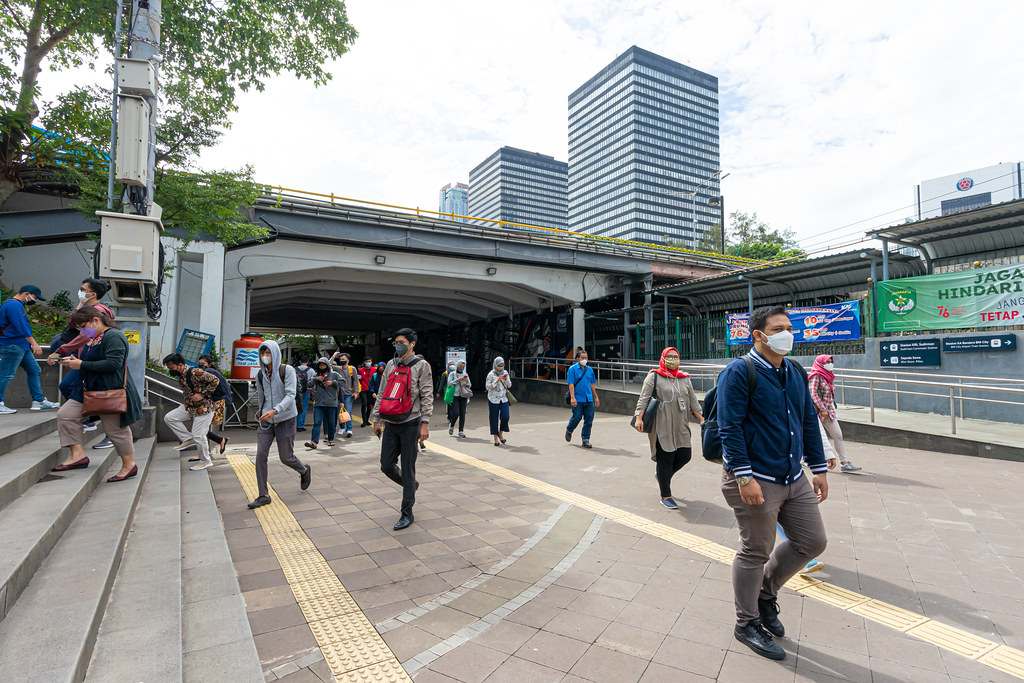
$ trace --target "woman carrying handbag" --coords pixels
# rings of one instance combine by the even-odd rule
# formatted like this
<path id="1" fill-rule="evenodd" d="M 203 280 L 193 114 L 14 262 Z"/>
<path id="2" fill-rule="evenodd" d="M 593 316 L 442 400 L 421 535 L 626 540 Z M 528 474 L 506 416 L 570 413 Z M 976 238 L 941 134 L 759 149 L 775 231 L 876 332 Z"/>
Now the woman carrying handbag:
<path id="1" fill-rule="evenodd" d="M 99 415 L 105 432 L 121 459 L 121 467 L 117 474 L 107 479 L 108 482 L 119 482 L 134 476 L 139 472 L 134 460 L 134 449 L 130 425 L 142 418 L 142 410 L 138 394 L 127 368 L 129 345 L 124 335 L 105 312 L 93 307 L 83 307 L 73 314 L 70 323 L 77 330 L 89 328 L 95 332 L 95 337 L 81 349 L 79 357 L 63 357 L 60 362 L 65 368 L 80 371 L 83 381 L 57 412 L 59 444 L 70 449 L 70 457 L 53 471 L 62 471 L 87 467 L 89 463 L 82 446 L 83 431 L 81 422 L 82 416 Z"/>
<path id="2" fill-rule="evenodd" d="M 671 494 L 671 480 L 674 474 L 689 462 L 691 455 L 691 437 L 688 419 L 691 414 L 702 424 L 704 419 L 688 373 L 679 370 L 680 357 L 677 348 L 669 347 L 663 350 L 658 368 L 650 371 L 643 384 L 634 415 L 633 427 L 639 432 L 648 432 L 652 457 L 656 462 L 656 475 L 661 494 L 661 502 L 667 509 L 679 509 Z M 643 417 L 653 396 L 658 402 L 654 427 L 644 424 Z"/>

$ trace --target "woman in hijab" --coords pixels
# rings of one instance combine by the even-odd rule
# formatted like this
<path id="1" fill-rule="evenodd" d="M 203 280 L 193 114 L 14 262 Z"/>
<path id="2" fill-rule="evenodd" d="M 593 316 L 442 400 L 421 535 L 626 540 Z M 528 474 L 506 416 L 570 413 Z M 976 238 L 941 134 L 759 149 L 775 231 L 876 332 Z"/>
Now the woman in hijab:
<path id="1" fill-rule="evenodd" d="M 691 460 L 691 436 L 688 417 L 692 415 L 702 424 L 704 420 L 699 403 L 692 386 L 688 373 L 679 370 L 680 358 L 678 350 L 671 346 L 662 351 L 659 367 L 651 371 L 645 379 L 635 411 L 635 428 L 642 433 L 644 428 L 643 416 L 652 396 L 660 401 L 657 411 L 655 424 L 649 435 L 652 460 L 656 461 L 656 477 L 661 491 L 661 503 L 668 509 L 674 510 L 679 508 L 672 496 L 670 484 L 673 475 Z"/>
<path id="2" fill-rule="evenodd" d="M 508 422 L 510 417 L 508 391 L 511 387 L 511 379 L 505 368 L 505 363 L 503 358 L 499 356 L 493 360 L 493 369 L 488 374 L 485 380 L 489 407 L 490 432 L 494 440 L 494 446 L 498 447 L 507 442 L 503 435 L 509 431 Z"/>
<path id="3" fill-rule="evenodd" d="M 862 470 L 845 457 L 843 438 L 841 429 L 836 418 L 836 405 L 834 397 L 834 357 L 830 355 L 820 355 L 815 359 L 812 369 L 808 374 L 809 382 L 809 390 L 820 421 L 826 432 L 831 439 L 833 447 L 841 463 L 840 468 L 842 472 L 853 472 Z"/>
<path id="4" fill-rule="evenodd" d="M 456 361 L 452 360 L 447 363 L 446 369 L 441 375 L 438 381 L 435 391 L 435 397 L 442 400 L 449 384 L 449 378 L 455 373 L 456 367 Z M 453 422 L 454 401 L 451 403 L 447 403 L 446 408 L 446 415 L 449 423 Z"/>
<path id="5" fill-rule="evenodd" d="M 466 371 L 466 361 L 459 361 L 453 372 L 449 373 L 447 381 L 448 386 L 455 386 L 454 395 L 449 414 L 449 435 L 454 434 L 455 425 L 458 420 L 458 438 L 466 438 L 464 431 L 468 401 L 473 394 L 471 387 L 471 381 Z"/>

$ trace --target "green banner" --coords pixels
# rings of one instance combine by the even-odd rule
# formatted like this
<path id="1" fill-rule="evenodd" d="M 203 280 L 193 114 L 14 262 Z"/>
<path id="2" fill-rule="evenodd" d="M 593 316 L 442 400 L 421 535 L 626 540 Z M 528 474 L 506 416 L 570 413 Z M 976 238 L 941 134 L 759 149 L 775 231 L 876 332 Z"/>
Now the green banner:
<path id="1" fill-rule="evenodd" d="M 877 286 L 878 332 L 994 327 L 1024 324 L 1024 265 L 1019 264 L 878 282 Z"/>

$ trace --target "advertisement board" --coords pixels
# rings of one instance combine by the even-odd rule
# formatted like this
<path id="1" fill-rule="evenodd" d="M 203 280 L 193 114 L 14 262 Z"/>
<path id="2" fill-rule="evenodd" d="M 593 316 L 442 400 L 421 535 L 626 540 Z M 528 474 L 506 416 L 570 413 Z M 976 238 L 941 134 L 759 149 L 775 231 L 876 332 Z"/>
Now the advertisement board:
<path id="1" fill-rule="evenodd" d="M 463 347 L 447 347 L 446 352 L 446 359 L 445 368 L 449 362 L 455 362 L 457 366 L 460 362 L 465 363 L 467 360 L 466 347 L 462 346 Z"/>
<path id="2" fill-rule="evenodd" d="M 1011 326 L 1024 323 L 1024 265 L 1017 264 L 885 281 L 877 283 L 878 327 L 879 332 Z"/>
<path id="3" fill-rule="evenodd" d="M 842 303 L 813 306 L 803 306 L 786 309 L 792 324 L 796 344 L 823 341 L 854 340 L 861 339 L 860 301 L 851 301 Z M 749 327 L 749 313 L 741 313 L 727 315 L 728 345 L 747 345 L 752 344 Z"/>

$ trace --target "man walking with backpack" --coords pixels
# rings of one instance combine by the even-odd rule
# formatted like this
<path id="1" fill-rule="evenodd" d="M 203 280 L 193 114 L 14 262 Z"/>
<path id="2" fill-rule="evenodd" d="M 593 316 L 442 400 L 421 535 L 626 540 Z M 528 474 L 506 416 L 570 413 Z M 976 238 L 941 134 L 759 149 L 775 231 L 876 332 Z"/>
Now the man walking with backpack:
<path id="1" fill-rule="evenodd" d="M 297 385 L 295 368 L 281 362 L 281 352 L 277 342 L 269 340 L 261 343 L 258 350 L 260 365 L 256 379 L 259 414 L 256 438 L 257 442 L 256 469 L 259 496 L 247 505 L 251 509 L 272 503 L 267 486 L 268 468 L 268 458 L 271 445 L 276 442 L 280 461 L 300 474 L 300 488 L 305 491 L 311 483 L 311 469 L 309 465 L 304 465 L 294 453 L 294 444 L 298 409 L 296 397 Z"/>
<path id="2" fill-rule="evenodd" d="M 782 585 L 825 549 L 827 540 L 818 504 L 827 498 L 826 463 L 814 407 L 802 367 L 784 357 L 793 349 L 792 325 L 784 306 L 756 308 L 748 321 L 755 346 L 748 357 L 732 362 L 720 375 L 715 401 L 723 452 L 722 494 L 734 512 L 739 530 L 739 546 L 732 570 L 736 615 L 735 638 L 761 656 L 777 660 L 785 658 L 785 651 L 771 639 L 784 636 L 785 630 L 778 614 L 777 594 Z M 810 483 L 803 473 L 801 459 L 806 460 L 814 476 Z M 777 522 L 788 538 L 775 546 Z"/>
<path id="3" fill-rule="evenodd" d="M 385 367 L 372 415 L 374 433 L 379 437 L 383 434 L 381 446 L 381 470 L 390 479 L 403 487 L 400 519 L 394 526 L 395 531 L 405 529 L 414 522 L 413 511 L 416 487 L 415 468 L 419 443 L 429 438 L 429 422 L 433 409 L 433 385 L 431 367 L 421 356 L 415 354 L 416 334 L 410 327 L 397 330 L 392 340 L 396 355 Z"/>

